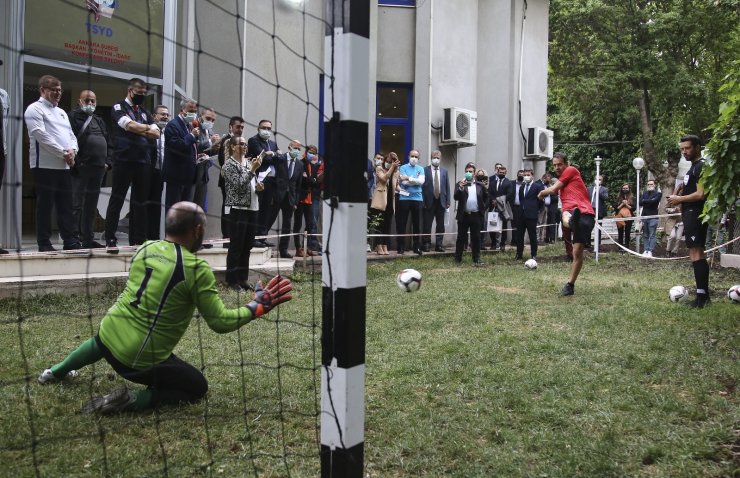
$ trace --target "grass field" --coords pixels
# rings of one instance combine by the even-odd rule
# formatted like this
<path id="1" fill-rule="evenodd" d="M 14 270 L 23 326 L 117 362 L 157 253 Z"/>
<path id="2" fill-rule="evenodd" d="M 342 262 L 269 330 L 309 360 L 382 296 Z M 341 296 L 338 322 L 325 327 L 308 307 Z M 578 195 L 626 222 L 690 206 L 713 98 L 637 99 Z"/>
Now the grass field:
<path id="1" fill-rule="evenodd" d="M 560 260 L 561 245 L 542 249 L 539 269 L 528 272 L 510 253 L 485 256 L 486 268 L 455 265 L 449 257 L 428 257 L 371 264 L 368 268 L 365 461 L 366 475 L 373 477 L 567 477 L 640 476 L 653 477 L 738 476 L 740 472 L 740 410 L 736 388 L 740 370 L 740 307 L 723 298 L 724 290 L 740 280 L 739 271 L 712 269 L 713 305 L 698 312 L 666 300 L 670 286 L 694 284 L 689 263 L 647 261 L 613 254 L 586 263 L 574 297 L 557 298 L 569 266 Z M 213 333 L 199 320 L 194 321 L 176 353 L 204 370 L 211 386 L 207 401 L 199 404 L 99 419 L 76 412 L 91 395 L 106 393 L 122 382 L 103 361 L 71 381 L 42 387 L 35 383 L 37 374 L 95 332 L 99 319 L 120 291 L 116 288 L 90 298 L 53 296 L 0 303 L 0 476 L 165 476 L 319 476 L 318 407 L 321 306 L 319 281 L 304 273 L 297 273 L 295 299 L 264 319 L 225 336 Z M 408 266 L 421 270 L 425 280 L 419 293 L 405 294 L 395 287 L 395 272 Z M 224 290 L 226 303 L 235 304 L 237 296 Z"/>

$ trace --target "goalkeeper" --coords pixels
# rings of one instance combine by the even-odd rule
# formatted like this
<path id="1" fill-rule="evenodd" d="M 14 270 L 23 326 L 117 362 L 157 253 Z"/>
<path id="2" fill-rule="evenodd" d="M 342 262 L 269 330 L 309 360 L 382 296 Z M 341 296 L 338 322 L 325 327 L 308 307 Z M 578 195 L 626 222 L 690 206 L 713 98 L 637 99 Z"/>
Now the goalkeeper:
<path id="1" fill-rule="evenodd" d="M 219 298 L 214 275 L 208 263 L 192 254 L 202 245 L 206 222 L 204 211 L 193 202 L 179 202 L 167 211 L 164 240 L 145 242 L 132 258 L 128 280 L 124 291 L 102 320 L 97 335 L 84 342 L 61 362 L 44 371 L 37 380 L 43 384 L 76 375 L 77 370 L 104 358 L 120 376 L 132 382 L 147 385 L 146 389 L 133 391 L 124 386 L 106 395 L 95 398 L 81 408 L 83 413 L 109 414 L 127 410 L 143 410 L 166 404 L 191 403 L 200 400 L 207 392 L 208 382 L 200 371 L 175 355 L 173 351 L 188 327 L 196 306 L 210 328 L 218 333 L 230 332 L 265 314 L 280 303 L 291 300 L 292 282 L 280 276 L 275 276 L 264 289 L 260 281 L 256 286 L 254 299 L 245 306 L 235 309 L 227 309 Z"/>

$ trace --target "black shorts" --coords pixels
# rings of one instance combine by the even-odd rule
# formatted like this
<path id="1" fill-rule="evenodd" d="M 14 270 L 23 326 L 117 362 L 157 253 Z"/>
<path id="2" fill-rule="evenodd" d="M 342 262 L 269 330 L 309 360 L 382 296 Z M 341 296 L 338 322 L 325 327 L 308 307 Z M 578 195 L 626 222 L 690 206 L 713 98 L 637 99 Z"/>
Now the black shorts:
<path id="1" fill-rule="evenodd" d="M 708 223 L 703 223 L 700 216 L 704 207 L 700 205 L 701 206 L 683 206 L 681 214 L 682 220 L 684 224 L 684 230 L 685 240 L 687 248 L 699 247 L 703 247 L 705 246 L 708 229 Z"/>
<path id="2" fill-rule="evenodd" d="M 580 219 L 573 232 L 572 242 L 583 244 L 587 246 L 590 245 L 592 232 L 595 224 L 595 215 L 580 214 Z"/>

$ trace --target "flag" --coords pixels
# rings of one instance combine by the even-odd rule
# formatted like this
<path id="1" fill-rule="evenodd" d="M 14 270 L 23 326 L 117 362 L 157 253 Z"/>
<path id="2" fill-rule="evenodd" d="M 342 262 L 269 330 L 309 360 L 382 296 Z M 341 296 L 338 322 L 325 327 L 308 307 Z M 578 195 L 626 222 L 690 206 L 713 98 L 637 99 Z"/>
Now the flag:
<path id="1" fill-rule="evenodd" d="M 86 4 L 88 11 L 94 14 L 95 16 L 95 20 L 97 23 L 100 19 L 99 5 L 97 1 L 98 0 L 86 0 Z"/>

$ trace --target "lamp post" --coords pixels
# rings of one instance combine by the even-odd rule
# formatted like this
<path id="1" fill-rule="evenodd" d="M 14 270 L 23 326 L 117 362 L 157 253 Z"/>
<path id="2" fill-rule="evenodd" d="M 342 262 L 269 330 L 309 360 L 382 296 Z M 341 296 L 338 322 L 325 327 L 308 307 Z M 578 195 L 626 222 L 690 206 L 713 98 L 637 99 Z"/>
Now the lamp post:
<path id="1" fill-rule="evenodd" d="M 600 261 L 599 260 L 600 241 L 599 220 L 599 212 L 600 190 L 601 185 L 599 180 L 600 176 L 600 163 L 603 159 L 598 155 L 594 160 L 596 167 L 596 178 L 594 182 L 595 200 L 595 208 L 596 226 L 594 242 L 595 258 L 596 262 Z"/>
<path id="2" fill-rule="evenodd" d="M 637 174 L 637 184 L 636 191 L 637 195 L 636 210 L 636 215 L 639 216 L 640 214 L 640 171 L 644 165 L 644 161 L 642 157 L 637 157 L 633 159 L 632 164 Z M 636 252 L 639 253 L 640 251 L 640 243 L 639 236 L 635 232 L 636 240 Z M 633 226 L 636 232 L 637 230 L 637 220 L 635 220 Z"/>

